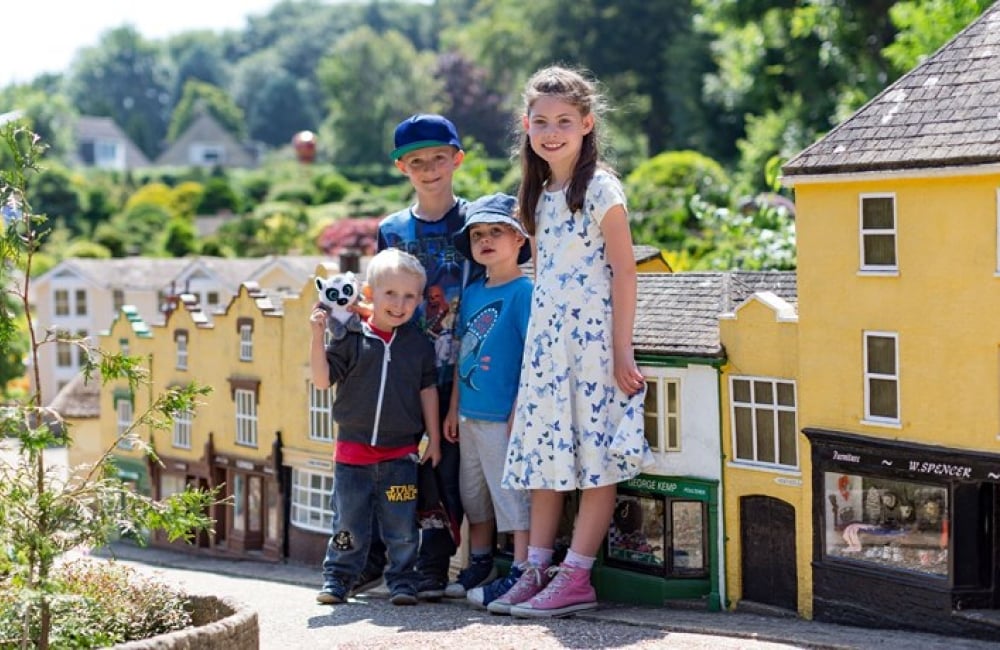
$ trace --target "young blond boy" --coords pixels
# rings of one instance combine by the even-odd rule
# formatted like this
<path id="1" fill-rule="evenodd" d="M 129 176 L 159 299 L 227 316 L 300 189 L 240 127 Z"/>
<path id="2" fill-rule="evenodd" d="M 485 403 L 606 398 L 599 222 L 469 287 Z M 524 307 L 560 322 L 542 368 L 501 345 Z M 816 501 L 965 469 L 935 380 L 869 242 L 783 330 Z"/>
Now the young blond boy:
<path id="1" fill-rule="evenodd" d="M 416 522 L 417 442 L 425 431 L 429 442 L 420 461 L 436 464 L 440 461 L 440 421 L 433 346 L 411 321 L 426 285 L 426 275 L 418 259 L 395 248 L 378 253 L 368 265 L 367 278 L 371 294 L 371 311 L 360 332 L 346 331 L 325 346 L 324 342 L 328 313 L 318 305 L 311 313 L 311 379 L 318 390 L 338 384 L 332 412 L 339 429 L 334 452 L 334 488 L 330 503 L 335 517 L 323 567 L 324 582 L 316 601 L 325 604 L 344 603 L 363 572 L 373 536 L 378 536 L 389 554 L 385 577 L 393 605 L 415 605 L 418 577 L 415 570 L 419 539 Z"/>

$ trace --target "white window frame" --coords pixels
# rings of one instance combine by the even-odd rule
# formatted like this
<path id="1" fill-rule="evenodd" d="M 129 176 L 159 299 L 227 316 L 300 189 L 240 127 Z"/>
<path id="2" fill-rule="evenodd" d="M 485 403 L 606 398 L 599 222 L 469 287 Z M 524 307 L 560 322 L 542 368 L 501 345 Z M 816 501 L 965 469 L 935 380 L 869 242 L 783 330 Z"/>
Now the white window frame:
<path id="1" fill-rule="evenodd" d="M 862 345 L 864 384 L 864 423 L 888 426 L 899 426 L 901 422 L 900 377 L 899 335 L 895 332 L 883 331 L 864 331 Z M 871 380 L 890 381 L 895 384 L 896 400 L 896 417 L 887 417 L 879 415 L 873 415 L 871 411 Z M 892 339 L 894 348 L 894 371 L 890 373 L 877 373 L 870 370 L 868 354 L 868 343 L 870 338 L 885 338 Z"/>
<path id="2" fill-rule="evenodd" d="M 71 312 L 70 299 L 70 293 L 68 289 L 53 289 L 53 315 L 57 317 L 69 317 Z"/>
<path id="3" fill-rule="evenodd" d="M 176 411 L 173 415 L 173 430 L 172 443 L 173 447 L 180 449 L 191 449 L 193 424 L 193 414 L 191 410 Z"/>
<path id="4" fill-rule="evenodd" d="M 252 361 L 253 357 L 253 327 L 249 324 L 244 324 L 240 326 L 240 361 Z"/>
<path id="5" fill-rule="evenodd" d="M 290 523 L 297 528 L 329 534 L 332 528 L 333 513 L 329 506 L 334 486 L 334 477 L 332 472 L 321 472 L 292 467 L 292 488 L 290 510 Z"/>
<path id="6" fill-rule="evenodd" d="M 134 420 L 134 405 L 131 396 L 120 395 L 114 398 L 116 417 L 116 427 L 117 447 L 124 449 L 132 449 L 134 446 L 132 442 L 123 437 L 128 431 Z"/>
<path id="7" fill-rule="evenodd" d="M 78 317 L 86 317 L 88 312 L 87 305 L 87 291 L 84 289 L 76 289 L 74 293 L 74 315 Z"/>
<path id="8" fill-rule="evenodd" d="M 56 346 L 56 366 L 59 368 L 73 368 L 73 346 L 69 343 L 65 341 L 57 341 Z"/>
<path id="9" fill-rule="evenodd" d="M 730 426 L 732 453 L 732 461 L 738 464 L 773 469 L 798 471 L 800 467 L 799 455 L 798 416 L 797 412 L 798 404 L 797 383 L 790 379 L 764 376 L 730 375 L 729 382 Z M 757 419 L 758 412 L 768 411 L 772 414 L 773 446 L 775 453 L 775 461 L 764 461 L 759 459 L 758 446 Z M 753 458 L 738 457 L 738 449 L 737 408 L 748 408 L 751 412 L 750 422 L 751 426 L 750 437 L 753 444 Z M 792 413 L 793 423 L 791 429 L 792 441 L 794 445 L 794 464 L 781 463 L 781 440 L 780 413 Z M 756 383 L 767 383 L 771 385 L 772 403 L 758 403 L 755 388 Z M 778 384 L 791 386 L 794 405 L 778 404 Z M 750 384 L 750 401 L 737 400 L 735 386 L 736 381 L 742 381 Z"/>
<path id="10" fill-rule="evenodd" d="M 332 388 L 318 389 L 311 380 L 308 384 L 309 398 L 309 439 L 324 442 L 332 442 L 334 438 L 334 428 L 331 408 L 334 394 Z"/>
<path id="11" fill-rule="evenodd" d="M 238 388 L 234 390 L 235 412 L 235 441 L 237 445 L 257 448 L 257 426 L 258 422 L 255 391 Z"/>
<path id="12" fill-rule="evenodd" d="M 681 378 L 665 376 L 663 369 L 648 367 L 639 367 L 645 377 L 647 385 L 647 391 L 656 390 L 656 410 L 657 430 L 655 436 L 655 444 L 650 443 L 651 451 L 660 453 L 669 452 L 680 452 L 682 447 L 681 414 Z M 676 391 L 676 412 L 668 412 L 667 390 L 671 388 Z M 671 421 L 675 423 L 676 438 L 671 445 L 669 438 L 669 425 Z"/>
<path id="13" fill-rule="evenodd" d="M 175 343 L 176 345 L 176 369 L 181 370 L 188 370 L 188 337 L 186 333 L 181 332 L 176 335 Z"/>
<path id="14" fill-rule="evenodd" d="M 898 244 L 898 203 L 896 193 L 863 193 L 859 195 L 858 211 L 859 237 L 859 267 L 862 273 L 869 274 L 897 274 L 899 267 Z M 864 207 L 866 199 L 892 199 L 892 228 L 866 228 L 864 224 Z M 867 236 L 883 236 L 892 235 L 894 264 L 869 264 L 865 258 L 865 241 Z"/>

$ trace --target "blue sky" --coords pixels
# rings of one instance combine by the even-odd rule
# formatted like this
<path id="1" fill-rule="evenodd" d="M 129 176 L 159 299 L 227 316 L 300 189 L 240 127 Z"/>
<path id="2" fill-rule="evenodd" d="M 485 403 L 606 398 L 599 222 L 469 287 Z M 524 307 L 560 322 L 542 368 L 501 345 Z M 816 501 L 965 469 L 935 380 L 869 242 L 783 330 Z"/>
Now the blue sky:
<path id="1" fill-rule="evenodd" d="M 43 72 L 57 72 L 67 69 L 78 49 L 98 44 L 102 32 L 129 23 L 145 37 L 154 40 L 185 31 L 197 29 L 219 30 L 244 27 L 247 16 L 264 14 L 280 0 L 6 0 L 2 15 L 3 28 L 0 37 L 0 86 L 29 80 Z"/>

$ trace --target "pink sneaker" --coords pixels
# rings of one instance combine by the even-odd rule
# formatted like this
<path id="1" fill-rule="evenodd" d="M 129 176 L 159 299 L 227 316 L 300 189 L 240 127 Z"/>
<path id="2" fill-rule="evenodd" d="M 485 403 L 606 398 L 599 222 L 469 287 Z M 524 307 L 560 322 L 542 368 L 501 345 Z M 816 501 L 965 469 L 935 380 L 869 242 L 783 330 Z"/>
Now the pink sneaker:
<path id="1" fill-rule="evenodd" d="M 495 614 L 509 614 L 512 606 L 528 601 L 542 590 L 550 578 L 546 570 L 539 567 L 526 564 L 520 578 L 504 595 L 490 602 L 487 606 L 488 611 Z"/>
<path id="2" fill-rule="evenodd" d="M 563 564 L 557 567 L 551 567 L 547 572 L 556 575 L 546 587 L 529 600 L 510 607 L 510 614 L 515 617 L 529 618 L 536 617 L 557 617 L 597 608 L 596 592 L 590 583 L 590 570 Z"/>

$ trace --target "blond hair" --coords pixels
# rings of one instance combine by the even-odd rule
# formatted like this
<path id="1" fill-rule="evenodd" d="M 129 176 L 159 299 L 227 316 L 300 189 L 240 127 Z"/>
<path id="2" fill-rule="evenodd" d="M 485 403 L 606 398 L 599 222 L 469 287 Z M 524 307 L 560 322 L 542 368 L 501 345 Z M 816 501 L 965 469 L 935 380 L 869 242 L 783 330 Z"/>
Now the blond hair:
<path id="1" fill-rule="evenodd" d="M 392 273 L 406 273 L 418 279 L 421 293 L 426 285 L 426 273 L 420 262 L 416 257 L 397 248 L 388 248 L 376 254 L 369 262 L 367 268 L 367 283 L 373 288 L 377 287 L 382 278 Z"/>

